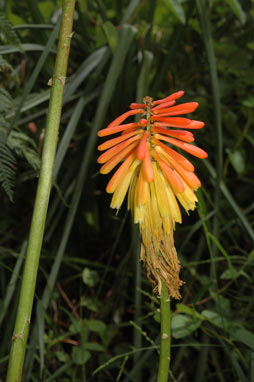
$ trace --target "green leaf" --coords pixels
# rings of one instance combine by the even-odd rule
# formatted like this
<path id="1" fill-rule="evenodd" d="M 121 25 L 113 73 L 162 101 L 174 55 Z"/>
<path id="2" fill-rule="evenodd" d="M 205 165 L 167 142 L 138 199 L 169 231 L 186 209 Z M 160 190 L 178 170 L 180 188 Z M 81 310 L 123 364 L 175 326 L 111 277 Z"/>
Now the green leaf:
<path id="1" fill-rule="evenodd" d="M 107 328 L 106 324 L 103 321 L 94 319 L 89 320 L 85 319 L 83 322 L 88 329 L 89 330 L 95 332 L 100 333 L 106 330 Z"/>
<path id="2" fill-rule="evenodd" d="M 73 347 L 72 354 L 73 361 L 78 365 L 83 365 L 90 359 L 91 355 L 91 353 L 86 350 L 82 349 L 82 347 L 80 346 L 76 347 Z"/>
<path id="3" fill-rule="evenodd" d="M 38 7 L 43 17 L 43 19 L 49 21 L 53 13 L 56 8 L 55 4 L 51 0 L 47 0 L 49 1 L 38 2 Z"/>
<path id="4" fill-rule="evenodd" d="M 254 347 L 254 334 L 246 329 L 240 328 L 231 333 L 234 338 L 238 341 L 241 342 L 252 349 L 253 351 Z"/>
<path id="5" fill-rule="evenodd" d="M 56 354 L 55 352 L 57 359 L 61 362 L 68 362 L 69 360 L 69 356 L 66 352 L 62 351 L 58 350 L 60 351 L 56 351 Z"/>
<path id="6" fill-rule="evenodd" d="M 135 11 L 137 7 L 141 1 L 142 0 L 131 0 L 127 8 L 121 21 L 121 24 L 125 24 L 128 23 L 129 20 Z"/>
<path id="7" fill-rule="evenodd" d="M 237 327 L 234 323 L 227 320 L 219 314 L 216 312 L 207 310 L 203 310 L 205 311 L 202 311 L 202 316 L 214 325 L 223 329 L 229 333 L 232 337 L 233 339 L 243 343 L 244 344 L 252 349 L 254 349 L 254 334 L 246 329 Z"/>
<path id="8" fill-rule="evenodd" d="M 192 319 L 201 319 L 202 321 L 202 317 L 195 309 L 188 306 L 184 304 L 178 304 L 176 305 L 178 313 L 184 313 L 192 317 L 194 318 Z"/>
<path id="9" fill-rule="evenodd" d="M 246 44 L 247 48 L 253 51 L 254 51 L 254 42 L 250 42 Z"/>
<path id="10" fill-rule="evenodd" d="M 165 3 L 178 20 L 179 21 L 183 24 L 185 24 L 186 21 L 185 14 L 184 10 L 179 0 L 166 0 Z"/>
<path id="11" fill-rule="evenodd" d="M 22 16 L 22 14 L 16 15 L 18 14 L 14 13 L 12 8 L 14 8 L 11 2 L 6 2 L 5 5 L 5 14 L 8 19 L 13 26 L 16 26 L 21 24 L 25 24 L 25 20 Z"/>
<path id="12" fill-rule="evenodd" d="M 254 260 L 254 249 L 252 250 L 251 251 L 248 256 L 248 262 L 253 262 Z"/>
<path id="13" fill-rule="evenodd" d="M 160 323 L 161 320 L 160 317 L 161 316 L 159 311 L 155 311 L 155 312 L 153 317 L 156 322 Z"/>
<path id="14" fill-rule="evenodd" d="M 88 297 L 82 296 L 80 302 L 81 306 L 85 306 L 88 309 L 94 312 L 96 312 L 100 309 L 100 305 L 101 305 L 100 301 L 94 297 Z"/>
<path id="15" fill-rule="evenodd" d="M 108 42 L 111 49 L 112 53 L 114 53 L 117 47 L 118 43 L 118 34 L 114 26 L 110 21 L 106 21 L 103 25 L 102 27 L 105 34 Z"/>
<path id="16" fill-rule="evenodd" d="M 106 350 L 104 346 L 100 344 L 96 343 L 88 342 L 85 344 L 86 349 L 92 351 L 105 352 Z"/>
<path id="17" fill-rule="evenodd" d="M 84 268 L 83 272 L 82 273 L 82 279 L 85 285 L 89 286 L 90 287 L 94 287 L 98 282 L 99 281 L 99 277 L 97 271 L 91 270 L 88 268 Z"/>
<path id="18" fill-rule="evenodd" d="M 25 43 L 20 45 L 20 48 L 17 48 L 14 44 L 12 45 L 8 45 L 0 46 L 0 54 L 7 54 L 14 53 L 22 51 L 26 52 L 33 51 L 40 51 L 44 52 L 45 50 L 45 46 L 40 44 Z M 51 49 L 50 53 L 57 52 L 53 49 Z"/>
<path id="19" fill-rule="evenodd" d="M 184 304 L 177 304 L 176 307 L 177 307 L 177 311 L 180 313 L 185 313 L 191 316 L 192 316 L 196 313 L 193 308 L 190 307 Z"/>
<path id="20" fill-rule="evenodd" d="M 225 1 L 229 6 L 233 12 L 242 24 L 244 24 L 246 20 L 246 16 L 239 1 L 237 0 L 225 0 Z"/>
<path id="21" fill-rule="evenodd" d="M 182 338 L 187 336 L 197 329 L 201 325 L 201 321 L 199 320 L 193 319 L 189 317 L 182 314 L 178 314 L 172 318 L 172 336 L 177 339 Z"/>
<path id="22" fill-rule="evenodd" d="M 241 102 L 243 106 L 250 108 L 254 108 L 254 97 L 253 95 L 249 95 L 245 98 L 244 98 L 242 102 Z"/>
<path id="23" fill-rule="evenodd" d="M 245 170 L 245 160 L 243 154 L 241 150 L 239 150 L 231 151 L 229 148 L 225 150 L 228 154 L 230 162 L 235 170 L 238 174 L 242 174 Z"/>
<path id="24" fill-rule="evenodd" d="M 239 273 L 239 277 L 240 275 L 244 277 L 251 283 L 252 281 L 251 277 L 243 270 L 240 270 Z"/>
<path id="25" fill-rule="evenodd" d="M 70 329 L 70 332 L 75 333 L 79 333 L 80 331 L 80 321 L 79 321 L 71 315 L 70 316 L 71 322 L 72 322 L 69 329 Z"/>
<path id="26" fill-rule="evenodd" d="M 239 274 L 234 268 L 230 268 L 226 270 L 221 274 L 220 279 L 228 280 L 235 279 L 239 276 Z"/>
<path id="27" fill-rule="evenodd" d="M 221 328 L 227 331 L 230 325 L 229 321 L 216 312 L 208 310 L 205 310 L 201 312 L 202 316 L 214 325 Z"/>
<path id="28" fill-rule="evenodd" d="M 231 262 L 230 255 L 228 253 L 217 239 L 212 233 L 208 232 L 207 235 L 208 237 L 212 239 L 212 240 L 220 251 L 227 261 L 229 269 L 233 272 L 234 270 L 234 268 Z"/>
<path id="29" fill-rule="evenodd" d="M 223 317 L 231 317 L 231 307 L 230 300 L 227 298 L 223 297 L 223 296 L 218 294 L 215 292 L 211 291 L 211 295 L 216 302 L 216 307 L 217 311 L 223 315 Z"/>

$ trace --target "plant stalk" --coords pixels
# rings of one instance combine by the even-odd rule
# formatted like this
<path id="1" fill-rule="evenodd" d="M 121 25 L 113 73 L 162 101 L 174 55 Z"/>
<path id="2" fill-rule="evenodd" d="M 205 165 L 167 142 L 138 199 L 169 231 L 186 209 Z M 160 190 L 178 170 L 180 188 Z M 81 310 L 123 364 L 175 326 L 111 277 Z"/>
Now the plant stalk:
<path id="1" fill-rule="evenodd" d="M 22 378 L 22 373 L 30 322 L 35 290 L 38 267 L 42 243 L 47 211 L 52 181 L 53 170 L 58 137 L 62 105 L 62 101 L 67 69 L 71 38 L 75 0 L 63 0 L 62 5 L 62 13 L 57 54 L 52 82 L 52 86 L 47 120 L 46 124 L 45 139 L 42 156 L 41 167 L 34 207 L 29 237 L 19 302 L 14 331 L 12 338 L 12 343 L 9 362 L 6 382 L 20 382 Z"/>
<path id="2" fill-rule="evenodd" d="M 162 280 L 162 287 L 160 303 L 160 309 L 161 331 L 160 354 L 159 368 L 157 382 L 167 382 L 168 380 L 170 362 L 171 346 L 171 320 L 170 301 L 168 291 L 166 286 Z"/>

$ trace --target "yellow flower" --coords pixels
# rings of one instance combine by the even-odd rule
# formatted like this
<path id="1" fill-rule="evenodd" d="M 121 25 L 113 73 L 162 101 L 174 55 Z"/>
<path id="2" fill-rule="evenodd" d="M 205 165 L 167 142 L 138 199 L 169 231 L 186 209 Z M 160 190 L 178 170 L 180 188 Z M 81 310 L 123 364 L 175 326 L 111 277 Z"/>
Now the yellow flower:
<path id="1" fill-rule="evenodd" d="M 183 284 L 179 277 L 180 266 L 174 245 L 173 232 L 176 223 L 182 222 L 178 201 L 186 211 L 194 210 L 197 199 L 194 192 L 202 184 L 194 173 L 194 167 L 191 162 L 172 148 L 173 145 L 199 158 L 207 158 L 207 152 L 191 144 L 194 140 L 193 134 L 185 129 L 199 129 L 205 126 L 203 122 L 177 116 L 192 112 L 197 108 L 198 103 L 192 102 L 175 105 L 176 99 L 180 98 L 185 92 L 179 91 L 163 99 L 154 101 L 149 97 L 145 97 L 142 104 L 130 104 L 130 110 L 117 118 L 104 129 L 98 132 L 99 137 L 120 133 L 118 137 L 109 140 L 98 146 L 98 150 L 105 151 L 98 159 L 98 163 L 103 164 L 100 171 L 104 175 L 119 166 L 107 185 L 106 191 L 113 194 L 111 207 L 119 210 L 128 191 L 128 207 L 131 211 L 135 223 L 139 224 L 142 238 L 141 259 L 145 264 L 149 279 L 155 287 L 153 291 L 161 293 L 161 279 L 167 285 L 170 295 L 176 298 L 180 298 L 179 288 Z M 137 122 L 121 124 L 130 116 L 140 114 L 141 119 Z"/>

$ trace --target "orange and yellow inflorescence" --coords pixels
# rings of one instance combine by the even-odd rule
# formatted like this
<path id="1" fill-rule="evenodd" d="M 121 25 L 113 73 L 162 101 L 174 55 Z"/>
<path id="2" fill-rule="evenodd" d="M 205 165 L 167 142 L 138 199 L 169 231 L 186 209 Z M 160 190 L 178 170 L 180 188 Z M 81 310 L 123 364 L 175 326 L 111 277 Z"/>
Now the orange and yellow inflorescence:
<path id="1" fill-rule="evenodd" d="M 200 181 L 194 173 L 194 167 L 191 162 L 172 148 L 177 147 L 199 158 L 207 158 L 207 152 L 191 144 L 195 140 L 192 132 L 186 130 L 200 129 L 204 126 L 203 122 L 178 116 L 193 112 L 197 107 L 199 103 L 191 102 L 175 105 L 177 99 L 183 96 L 184 91 L 179 91 L 163 99 L 154 101 L 149 97 L 145 97 L 142 104 L 131 103 L 129 111 L 121 115 L 113 121 L 104 129 L 99 131 L 98 136 L 103 137 L 119 133 L 120 135 L 98 146 L 98 150 L 105 152 L 98 157 L 98 163 L 103 164 L 99 172 L 106 174 L 113 170 L 118 164 L 119 166 L 106 187 L 106 191 L 113 194 L 111 207 L 119 210 L 128 191 L 128 208 L 132 213 L 135 223 L 139 223 L 142 238 L 141 259 L 146 265 L 149 280 L 153 283 L 155 292 L 161 294 L 161 279 L 165 283 L 171 296 L 175 298 L 180 298 L 179 288 L 183 284 L 179 277 L 180 265 L 174 245 L 173 232 L 176 223 L 182 223 L 181 214 L 178 203 L 179 202 L 187 212 L 194 209 L 197 199 L 194 191 L 200 187 Z M 139 122 L 122 123 L 132 115 L 140 116 Z"/>

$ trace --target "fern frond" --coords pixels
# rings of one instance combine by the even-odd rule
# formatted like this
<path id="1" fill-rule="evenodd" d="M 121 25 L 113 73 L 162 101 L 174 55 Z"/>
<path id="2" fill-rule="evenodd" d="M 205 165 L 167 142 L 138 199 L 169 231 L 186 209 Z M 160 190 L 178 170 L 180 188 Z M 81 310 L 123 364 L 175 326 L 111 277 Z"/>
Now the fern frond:
<path id="1" fill-rule="evenodd" d="M 15 108 L 15 104 L 14 106 L 13 100 L 11 96 L 8 91 L 3 88 L 0 88 L 0 113 L 4 114 L 5 115 L 9 112 L 14 110 Z"/>
<path id="2" fill-rule="evenodd" d="M 16 170 L 16 162 L 15 157 L 9 144 L 7 141 L 7 138 L 5 132 L 8 128 L 9 124 L 5 117 L 7 113 L 14 110 L 15 106 L 12 98 L 8 91 L 0 87 L 0 184 L 11 201 L 13 201 L 13 192 Z"/>
<path id="3" fill-rule="evenodd" d="M 15 164 L 16 166 L 16 161 L 14 156 L 8 144 L 5 140 L 3 134 L 0 134 L 0 183 L 5 192 L 11 201 L 13 201 L 13 190 L 15 178 L 16 169 Z"/>
<path id="4" fill-rule="evenodd" d="M 26 159 L 26 160 L 36 172 L 38 172 L 40 168 L 40 158 L 38 154 L 37 147 L 34 141 L 28 136 L 22 132 L 13 130 L 9 136 L 8 138 L 8 142 L 9 146 L 17 155 Z"/>
<path id="5" fill-rule="evenodd" d="M 5 117 L 0 113 L 0 128 L 4 133 L 7 130 L 10 124 L 9 121 L 7 121 Z"/>
<path id="6" fill-rule="evenodd" d="M 0 41 L 5 44 L 9 44 L 14 45 L 20 48 L 20 50 L 22 50 L 20 40 L 12 25 L 8 19 L 3 12 L 0 12 Z"/>
<path id="7" fill-rule="evenodd" d="M 3 72 L 5 68 L 11 70 L 9 71 L 13 71 L 13 67 L 10 65 L 8 61 L 6 61 L 0 54 L 0 71 L 2 71 Z"/>

